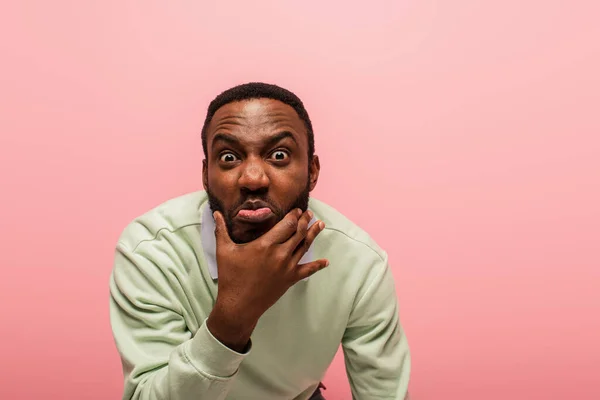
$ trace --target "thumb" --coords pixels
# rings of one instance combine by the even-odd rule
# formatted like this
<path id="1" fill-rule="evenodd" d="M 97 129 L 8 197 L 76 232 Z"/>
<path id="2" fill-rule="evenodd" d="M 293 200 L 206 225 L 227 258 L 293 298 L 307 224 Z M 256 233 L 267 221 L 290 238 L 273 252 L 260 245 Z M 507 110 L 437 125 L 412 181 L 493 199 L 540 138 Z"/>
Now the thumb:
<path id="1" fill-rule="evenodd" d="M 222 244 L 231 243 L 232 241 L 228 233 L 226 226 L 223 215 L 219 211 L 215 211 L 213 214 L 215 221 L 215 235 L 217 244 Z"/>

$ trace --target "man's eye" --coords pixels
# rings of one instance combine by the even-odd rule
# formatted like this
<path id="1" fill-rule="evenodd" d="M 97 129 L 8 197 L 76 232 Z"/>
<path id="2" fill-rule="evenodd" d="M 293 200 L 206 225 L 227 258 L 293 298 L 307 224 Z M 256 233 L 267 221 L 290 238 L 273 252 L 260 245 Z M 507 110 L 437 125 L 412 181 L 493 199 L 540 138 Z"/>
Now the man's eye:
<path id="1" fill-rule="evenodd" d="M 287 157 L 289 157 L 288 153 L 284 151 L 276 151 L 271 154 L 271 158 L 278 161 L 283 161 L 287 159 Z"/>
<path id="2" fill-rule="evenodd" d="M 223 153 L 220 157 L 220 161 L 228 163 L 237 161 L 237 157 L 232 153 Z"/>

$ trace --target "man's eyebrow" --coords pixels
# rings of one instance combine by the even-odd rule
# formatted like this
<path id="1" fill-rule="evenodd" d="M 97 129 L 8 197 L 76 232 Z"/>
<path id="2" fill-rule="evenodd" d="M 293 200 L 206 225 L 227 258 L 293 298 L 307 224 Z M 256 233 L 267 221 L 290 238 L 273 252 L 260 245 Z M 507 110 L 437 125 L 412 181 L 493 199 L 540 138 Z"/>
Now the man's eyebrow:
<path id="1" fill-rule="evenodd" d="M 294 135 L 291 132 L 287 131 L 283 131 L 275 135 L 267 140 L 265 144 L 270 147 L 283 140 L 287 138 L 293 139 L 292 140 L 296 143 L 294 144 L 298 144 L 296 139 Z"/>
<path id="2" fill-rule="evenodd" d="M 219 132 L 221 133 L 216 133 L 213 137 L 212 144 L 214 145 L 216 142 L 221 141 L 225 142 L 231 145 L 236 145 L 240 143 L 240 141 L 236 136 L 226 133 Z"/>
<path id="3" fill-rule="evenodd" d="M 221 141 L 231 145 L 239 145 L 240 141 L 237 137 L 231 134 L 227 133 L 219 132 L 214 135 L 212 141 L 213 147 L 216 142 Z M 295 137 L 291 132 L 287 131 L 283 131 L 269 138 L 265 142 L 265 146 L 269 147 L 274 145 L 283 140 L 289 138 L 293 140 L 297 145 L 297 141 Z"/>

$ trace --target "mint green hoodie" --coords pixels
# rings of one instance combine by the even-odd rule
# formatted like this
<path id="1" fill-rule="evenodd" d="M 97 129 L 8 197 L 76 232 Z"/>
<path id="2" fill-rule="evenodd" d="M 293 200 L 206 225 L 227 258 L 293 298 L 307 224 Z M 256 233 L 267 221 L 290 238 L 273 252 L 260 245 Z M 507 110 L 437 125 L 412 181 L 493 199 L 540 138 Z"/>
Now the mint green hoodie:
<path id="1" fill-rule="evenodd" d="M 242 354 L 229 349 L 212 336 L 205 322 L 214 305 L 218 288 L 214 241 L 214 221 L 209 210 L 206 193 L 199 191 L 172 199 L 139 217 L 127 226 L 117 243 L 114 266 L 110 280 L 110 312 L 112 329 L 124 372 L 124 399 L 149 400 L 185 400 L 254 399 L 259 400 L 308 399 L 322 379 L 341 344 L 344 352 L 346 369 L 354 399 L 366 400 L 387 399 L 402 400 L 406 397 L 410 371 L 410 356 L 407 341 L 399 321 L 396 293 L 387 255 L 364 231 L 328 205 L 311 197 L 308 208 L 327 225 L 314 241 L 307 257 L 329 259 L 329 267 L 296 284 L 262 316 L 252 335 L 250 349 Z"/>

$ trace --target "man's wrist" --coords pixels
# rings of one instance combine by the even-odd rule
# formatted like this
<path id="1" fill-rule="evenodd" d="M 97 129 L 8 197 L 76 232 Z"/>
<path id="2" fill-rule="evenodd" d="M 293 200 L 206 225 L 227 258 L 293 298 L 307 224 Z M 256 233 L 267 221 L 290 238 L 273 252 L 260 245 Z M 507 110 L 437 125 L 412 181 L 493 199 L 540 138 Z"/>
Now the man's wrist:
<path id="1" fill-rule="evenodd" d="M 255 321 L 245 321 L 245 319 L 237 317 L 215 305 L 215 307 L 207 319 L 207 327 L 211 334 L 221 343 L 231 349 L 239 353 L 245 353 L 249 344 L 251 335 L 256 325 Z"/>

